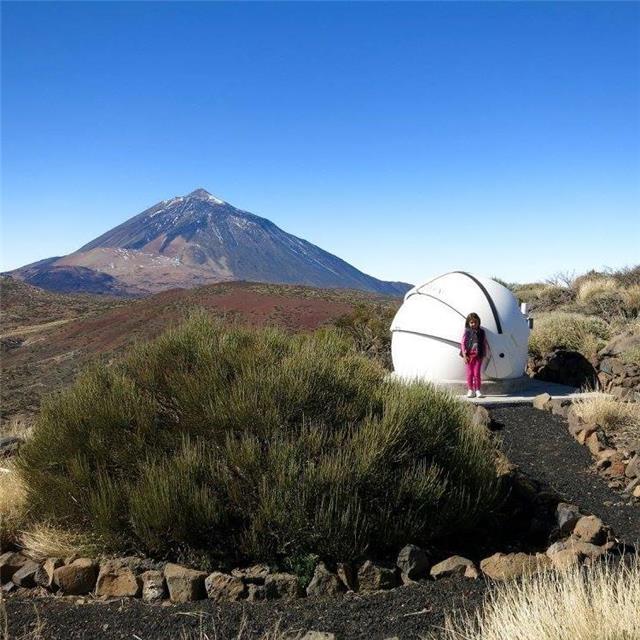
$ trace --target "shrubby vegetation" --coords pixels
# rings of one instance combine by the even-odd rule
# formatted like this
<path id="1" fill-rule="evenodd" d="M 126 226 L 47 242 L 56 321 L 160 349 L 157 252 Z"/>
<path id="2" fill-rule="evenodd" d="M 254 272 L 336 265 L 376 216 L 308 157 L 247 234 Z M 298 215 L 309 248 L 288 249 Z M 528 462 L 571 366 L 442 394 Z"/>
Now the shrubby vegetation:
<path id="1" fill-rule="evenodd" d="M 545 283 L 532 283 L 512 285 L 512 289 L 521 301 L 528 302 L 531 310 L 536 312 L 556 310 L 560 310 L 588 315 L 597 315 L 609 322 L 622 319 L 630 320 L 638 317 L 640 310 L 640 266 L 613 271 L 594 271 L 575 277 L 571 274 L 559 274 Z"/>
<path id="2" fill-rule="evenodd" d="M 23 448 L 17 464 L 26 488 L 32 518 L 82 534 L 91 534 L 106 550 L 139 550 L 157 556 L 207 559 L 211 564 L 274 560 L 291 566 L 302 565 L 312 553 L 327 559 L 345 560 L 364 554 L 383 554 L 409 542 L 424 545 L 435 537 L 466 529 L 493 508 L 500 495 L 494 467 L 495 449 L 484 431 L 474 428 L 464 405 L 449 395 L 425 385 L 405 385 L 385 381 L 385 370 L 375 361 L 358 353 L 349 337 L 334 328 L 307 335 L 290 335 L 278 330 L 229 327 L 198 314 L 182 326 L 136 348 L 126 359 L 107 368 L 89 370 L 70 388 L 45 402 L 32 438 Z"/>
<path id="3" fill-rule="evenodd" d="M 336 320 L 335 325 L 349 335 L 353 340 L 357 350 L 362 353 L 375 359 L 387 369 L 392 370 L 391 347 L 391 334 L 390 327 L 397 310 L 384 305 L 358 304 L 351 313 L 342 316 Z"/>
<path id="4" fill-rule="evenodd" d="M 587 356 L 593 355 L 605 345 L 610 336 L 609 325 L 603 320 L 594 316 L 585 316 L 581 314 L 557 311 L 540 314 L 536 317 L 529 341 L 529 352 L 535 355 L 541 355 L 556 348 L 563 348 L 578 351 Z"/>
<path id="5" fill-rule="evenodd" d="M 558 346 L 578 351 L 590 358 L 615 334 L 625 332 L 635 332 L 639 329 L 638 320 L 640 313 L 640 265 L 613 271 L 592 271 L 577 277 L 573 274 L 559 274 L 545 283 L 532 283 L 512 285 L 512 289 L 520 301 L 527 302 L 535 320 L 530 342 L 530 352 L 534 355 L 540 355 Z M 623 355 L 625 361 L 634 361 L 635 353 Z"/>

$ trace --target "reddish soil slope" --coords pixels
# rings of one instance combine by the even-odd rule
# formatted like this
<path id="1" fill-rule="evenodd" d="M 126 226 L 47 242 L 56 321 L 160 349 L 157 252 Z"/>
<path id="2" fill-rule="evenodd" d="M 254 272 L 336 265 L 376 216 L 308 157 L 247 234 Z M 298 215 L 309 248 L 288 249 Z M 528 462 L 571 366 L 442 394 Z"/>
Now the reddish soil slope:
<path id="1" fill-rule="evenodd" d="M 48 305 L 34 304 L 30 316 L 27 303 L 23 303 L 19 313 L 22 325 L 17 324 L 14 318 L 3 327 L 3 341 L 9 335 L 12 341 L 2 353 L 3 384 L 1 392 L 3 424 L 17 414 L 31 414 L 36 410 L 44 394 L 61 388 L 72 381 L 79 369 L 98 356 L 108 359 L 121 352 L 134 341 L 151 339 L 168 327 L 180 323 L 192 309 L 202 308 L 216 316 L 254 325 L 277 325 L 294 331 L 311 330 L 333 321 L 352 310 L 357 303 L 376 304 L 389 308 L 397 308 L 401 300 L 348 290 L 327 290 L 308 287 L 236 282 L 210 285 L 194 289 L 174 289 L 143 299 L 113 302 L 100 299 L 85 312 L 80 306 L 77 313 L 61 313 L 71 302 L 66 298 L 57 306 L 54 294 L 46 293 Z"/>

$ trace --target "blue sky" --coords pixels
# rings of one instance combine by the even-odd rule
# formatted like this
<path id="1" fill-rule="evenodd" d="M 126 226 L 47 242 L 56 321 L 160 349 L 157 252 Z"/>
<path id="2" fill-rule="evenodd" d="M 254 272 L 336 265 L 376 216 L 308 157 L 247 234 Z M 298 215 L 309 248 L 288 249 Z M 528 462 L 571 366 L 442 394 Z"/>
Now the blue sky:
<path id="1" fill-rule="evenodd" d="M 2 269 L 14 268 L 39 259 L 67 253 L 160 200 L 202 187 L 237 206 L 265 217 L 377 277 L 416 283 L 446 270 L 465 269 L 514 281 L 538 280 L 560 272 L 640 263 L 640 3 L 310 3 L 65 2 L 61 3 L 2 2 Z"/>

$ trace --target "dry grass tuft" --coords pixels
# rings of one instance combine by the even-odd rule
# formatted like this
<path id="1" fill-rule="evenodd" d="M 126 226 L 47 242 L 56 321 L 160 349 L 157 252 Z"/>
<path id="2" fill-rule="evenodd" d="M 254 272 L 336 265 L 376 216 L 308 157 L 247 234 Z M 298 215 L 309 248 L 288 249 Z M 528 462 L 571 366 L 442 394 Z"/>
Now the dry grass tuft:
<path id="1" fill-rule="evenodd" d="M 577 299 L 581 302 L 587 302 L 604 294 L 620 291 L 620 287 L 614 278 L 599 277 L 584 279 L 579 285 L 577 293 Z"/>
<path id="2" fill-rule="evenodd" d="M 0 551 L 17 540 L 19 529 L 23 526 L 26 510 L 26 495 L 24 486 L 19 476 L 11 463 L 7 462 L 0 465 Z"/>
<path id="3" fill-rule="evenodd" d="M 633 640 L 640 638 L 640 558 L 636 555 L 627 567 L 622 563 L 599 563 L 590 567 L 577 568 L 561 573 L 549 572 L 532 576 L 522 581 L 516 581 L 500 585 L 491 590 L 483 606 L 475 615 L 463 614 L 448 619 L 443 637 L 447 640 Z"/>
<path id="4" fill-rule="evenodd" d="M 258 636 L 250 630 L 247 622 L 247 618 L 243 615 L 233 640 L 248 640 L 252 639 L 261 640 L 300 640 L 303 632 L 287 631 L 282 629 L 279 621 L 269 630 Z M 179 640 L 217 640 L 218 636 L 214 618 L 201 612 L 191 613 L 182 614 L 198 618 L 198 627 L 197 631 L 193 631 L 181 630 Z M 206 618 L 211 618 L 210 624 L 207 624 Z"/>
<path id="5" fill-rule="evenodd" d="M 530 336 L 529 345 L 530 352 L 536 355 L 540 355 L 560 347 L 577 351 L 588 357 L 594 354 L 605 345 L 610 336 L 610 329 L 606 322 L 597 317 L 573 313 L 554 311 L 536 316 L 533 329 Z"/>
<path id="6" fill-rule="evenodd" d="M 585 422 L 599 425 L 608 431 L 619 431 L 624 430 L 640 434 L 640 406 L 635 403 L 625 403 L 606 393 L 591 393 L 577 397 L 573 403 L 573 411 Z"/>
<path id="7" fill-rule="evenodd" d="M 620 354 L 620 357 L 623 362 L 630 364 L 640 365 L 640 345 L 631 348 L 624 352 Z"/>
<path id="8" fill-rule="evenodd" d="M 640 283 L 635 285 L 632 285 L 622 291 L 622 296 L 626 310 L 630 315 L 634 314 L 637 316 L 640 312 Z"/>
<path id="9" fill-rule="evenodd" d="M 97 546 L 88 536 L 80 534 L 46 523 L 37 523 L 27 530 L 20 533 L 19 544 L 23 548 L 24 553 L 35 560 L 42 560 L 48 557 L 57 557 L 64 558 L 72 556 L 95 556 L 97 552 Z"/>

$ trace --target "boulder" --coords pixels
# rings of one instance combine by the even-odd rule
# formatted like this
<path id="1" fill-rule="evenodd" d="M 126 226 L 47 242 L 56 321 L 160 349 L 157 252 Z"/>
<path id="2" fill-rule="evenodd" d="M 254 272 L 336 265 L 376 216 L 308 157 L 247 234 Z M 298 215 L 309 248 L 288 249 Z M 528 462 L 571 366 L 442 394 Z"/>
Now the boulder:
<path id="1" fill-rule="evenodd" d="M 573 406 L 569 408 L 567 415 L 568 427 L 569 432 L 576 438 L 579 432 L 585 429 L 586 423 L 577 415 Z"/>
<path id="2" fill-rule="evenodd" d="M 89 593 L 93 591 L 96 584 L 98 573 L 98 566 L 96 562 L 89 558 L 78 558 L 69 564 L 59 567 L 54 570 L 54 581 L 64 595 L 80 595 Z"/>
<path id="3" fill-rule="evenodd" d="M 346 591 L 346 587 L 337 575 L 328 569 L 325 563 L 321 562 L 316 566 L 313 577 L 306 590 L 307 596 L 333 596 L 338 595 Z"/>
<path id="4" fill-rule="evenodd" d="M 198 600 L 206 598 L 206 594 L 204 583 L 207 573 L 202 571 L 195 570 L 171 563 L 169 563 L 165 566 L 164 575 L 169 593 L 170 600 L 175 603 L 181 603 Z"/>
<path id="5" fill-rule="evenodd" d="M 31 560 L 25 556 L 16 552 L 6 552 L 0 556 L 0 583 L 4 584 L 10 581 L 13 575 L 28 562 Z"/>
<path id="6" fill-rule="evenodd" d="M 63 565 L 63 560 L 60 558 L 52 557 L 46 559 L 43 564 L 39 567 L 34 576 L 34 580 L 36 584 L 49 589 L 55 586 L 54 579 L 54 574 L 55 570 Z"/>
<path id="7" fill-rule="evenodd" d="M 205 587 L 208 598 L 216 602 L 225 602 L 241 600 L 246 595 L 246 586 L 241 578 L 219 572 L 212 572 L 205 580 Z"/>
<path id="8" fill-rule="evenodd" d="M 166 584 L 165 579 L 161 571 L 157 570 L 148 570 L 141 574 L 140 578 L 142 582 L 142 599 L 148 603 L 155 603 L 160 602 L 166 597 Z"/>
<path id="9" fill-rule="evenodd" d="M 584 556 L 576 549 L 572 547 L 563 549 L 551 555 L 550 557 L 552 565 L 555 569 L 562 570 L 566 570 L 576 566 L 580 565 Z"/>
<path id="10" fill-rule="evenodd" d="M 12 575 L 12 582 L 17 586 L 25 588 L 31 588 L 36 586 L 35 575 L 39 568 L 39 564 L 31 560 L 29 560 L 19 569 Z"/>
<path id="11" fill-rule="evenodd" d="M 632 331 L 627 331 L 612 338 L 603 349 L 598 352 L 599 357 L 605 358 L 608 356 L 617 356 L 636 347 L 640 346 L 640 334 L 637 334 Z"/>
<path id="12" fill-rule="evenodd" d="M 489 577 L 495 580 L 508 580 L 520 577 L 526 575 L 530 575 L 549 568 L 551 564 L 549 557 L 543 554 L 531 555 L 524 553 L 515 553 L 507 554 L 497 553 L 492 556 L 481 561 L 480 566 L 482 572 Z"/>
<path id="13" fill-rule="evenodd" d="M 549 393 L 543 393 L 538 395 L 533 398 L 533 407 L 540 410 L 551 410 L 551 403 L 552 399 Z"/>
<path id="14" fill-rule="evenodd" d="M 604 436 L 601 431 L 595 431 L 588 436 L 585 440 L 586 445 L 592 454 L 592 455 L 597 456 L 599 452 L 607 448 Z"/>
<path id="15" fill-rule="evenodd" d="M 137 578 L 129 566 L 121 560 L 109 560 L 101 563 L 96 586 L 96 595 L 110 598 L 137 597 L 141 594 L 142 584 Z"/>
<path id="16" fill-rule="evenodd" d="M 448 558 L 438 563 L 431 568 L 430 575 L 436 579 L 451 576 L 462 576 L 474 579 L 479 577 L 479 573 L 472 561 L 460 556 L 455 555 Z"/>
<path id="17" fill-rule="evenodd" d="M 640 478 L 640 455 L 636 454 L 630 461 L 626 467 L 625 472 L 625 476 L 632 479 L 635 478 Z"/>
<path id="18" fill-rule="evenodd" d="M 357 574 L 359 589 L 362 592 L 370 592 L 380 590 L 393 589 L 397 584 L 397 568 L 377 563 L 367 560 L 359 569 Z"/>
<path id="19" fill-rule="evenodd" d="M 625 476 L 626 465 L 622 460 L 618 460 L 611 463 L 606 469 L 604 473 L 607 477 L 616 478 L 624 478 Z"/>
<path id="20" fill-rule="evenodd" d="M 597 545 L 604 543 L 607 538 L 607 530 L 600 519 L 596 516 L 592 515 L 590 516 L 582 516 L 577 522 L 573 530 L 573 535 L 582 542 L 591 543 Z"/>
<path id="21" fill-rule="evenodd" d="M 571 400 L 564 398 L 555 398 L 551 400 L 551 410 L 552 414 L 565 418 L 568 416 L 569 409 L 571 404 Z"/>
<path id="22" fill-rule="evenodd" d="M 267 599 L 279 599 L 290 600 L 299 597 L 303 594 L 299 581 L 296 575 L 285 573 L 276 573 L 272 574 L 268 574 L 265 579 L 265 590 Z"/>
<path id="23" fill-rule="evenodd" d="M 332 633 L 312 630 L 306 632 L 304 636 L 302 636 L 301 640 L 336 640 L 336 635 Z"/>
<path id="24" fill-rule="evenodd" d="M 556 506 L 556 520 L 561 534 L 566 535 L 570 534 L 578 520 L 580 519 L 581 515 L 578 507 L 574 505 L 561 502 Z"/>
<path id="25" fill-rule="evenodd" d="M 264 584 L 266 576 L 271 572 L 267 564 L 258 564 L 245 568 L 237 568 L 232 570 L 231 575 L 242 579 L 247 584 Z"/>
<path id="26" fill-rule="evenodd" d="M 415 545 L 409 544 L 402 548 L 397 558 L 396 565 L 400 570 L 403 581 L 410 581 L 419 579 L 427 576 L 429 567 L 429 560 L 427 554 L 421 549 Z"/>

